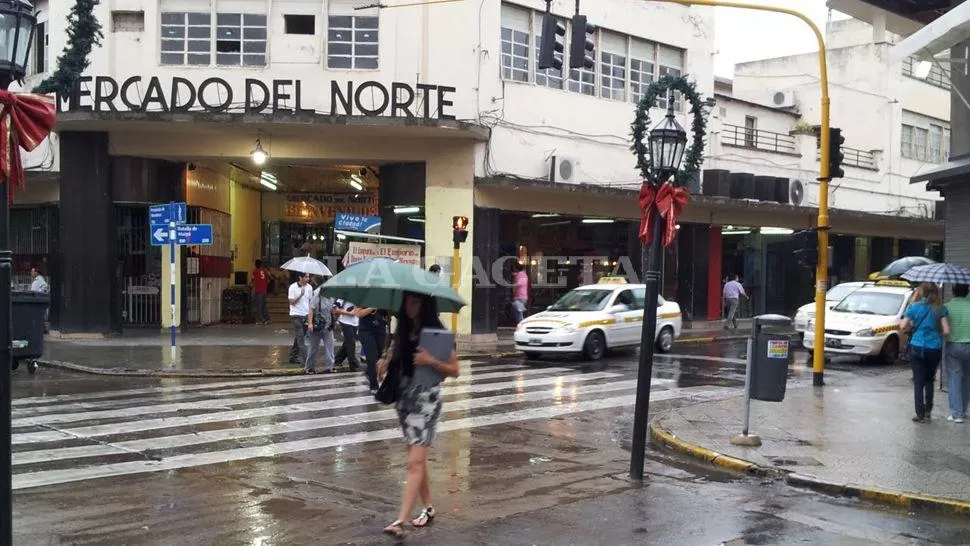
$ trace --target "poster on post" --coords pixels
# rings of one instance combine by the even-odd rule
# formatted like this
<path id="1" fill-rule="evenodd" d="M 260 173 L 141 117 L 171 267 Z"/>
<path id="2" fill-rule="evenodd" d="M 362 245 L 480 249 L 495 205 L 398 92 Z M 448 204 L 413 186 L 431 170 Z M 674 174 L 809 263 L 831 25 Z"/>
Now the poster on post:
<path id="1" fill-rule="evenodd" d="M 382 257 L 391 258 L 400 262 L 422 267 L 421 245 L 394 244 L 351 241 L 349 245 L 349 249 L 343 260 L 345 267 L 366 259 Z"/>

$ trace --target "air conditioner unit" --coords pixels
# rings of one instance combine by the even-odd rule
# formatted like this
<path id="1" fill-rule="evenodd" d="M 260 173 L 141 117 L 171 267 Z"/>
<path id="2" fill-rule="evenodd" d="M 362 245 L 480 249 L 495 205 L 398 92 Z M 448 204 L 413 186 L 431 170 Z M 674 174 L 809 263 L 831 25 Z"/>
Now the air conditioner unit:
<path id="1" fill-rule="evenodd" d="M 579 161 L 575 158 L 563 156 L 551 156 L 550 161 L 550 176 L 549 178 L 551 182 L 575 182 L 579 177 L 578 171 L 579 169 Z"/>
<path id="2" fill-rule="evenodd" d="M 771 96 L 771 105 L 776 108 L 792 108 L 796 106 L 795 94 L 794 91 L 776 91 Z"/>
<path id="3" fill-rule="evenodd" d="M 799 206 L 802 204 L 805 196 L 805 191 L 804 184 L 798 180 L 793 180 L 790 185 L 789 192 L 790 201 L 792 205 Z"/>

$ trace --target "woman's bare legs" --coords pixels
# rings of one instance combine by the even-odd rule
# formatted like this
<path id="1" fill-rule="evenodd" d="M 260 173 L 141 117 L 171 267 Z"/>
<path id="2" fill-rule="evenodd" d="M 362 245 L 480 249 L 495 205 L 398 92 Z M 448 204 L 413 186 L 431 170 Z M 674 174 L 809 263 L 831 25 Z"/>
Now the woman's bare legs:
<path id="1" fill-rule="evenodd" d="M 403 493 L 401 509 L 398 516 L 398 520 L 402 521 L 407 521 L 411 512 L 414 503 L 420 494 L 423 500 L 428 500 L 430 496 L 429 492 L 426 497 L 427 480 L 426 465 L 427 447 L 418 445 L 413 445 L 408 447 L 408 468 L 407 481 Z"/>

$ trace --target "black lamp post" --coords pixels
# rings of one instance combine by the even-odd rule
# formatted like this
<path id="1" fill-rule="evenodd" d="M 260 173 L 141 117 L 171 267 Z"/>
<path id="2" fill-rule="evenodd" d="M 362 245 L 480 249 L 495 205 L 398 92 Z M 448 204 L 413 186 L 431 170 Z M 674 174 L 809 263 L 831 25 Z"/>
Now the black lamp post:
<path id="1" fill-rule="evenodd" d="M 646 288 L 646 296 L 641 339 L 630 470 L 630 477 L 636 480 L 643 480 L 652 371 L 655 341 L 661 264 L 663 219 L 654 205 L 651 230 L 653 235 L 649 245 L 645 247 L 644 272 Z M 658 188 L 679 169 L 686 148 L 687 133 L 674 117 L 672 93 L 668 99 L 668 110 L 666 116 L 650 133 L 648 144 L 649 162 L 660 175 L 654 180 L 648 180 L 644 182 Z"/>
<path id="2" fill-rule="evenodd" d="M 12 485 L 11 444 L 11 347 L 12 343 L 11 318 L 12 253 L 9 239 L 10 179 L 0 186 L 0 428 L 0 435 L 3 443 L 0 447 L 0 516 L 0 544 L 12 544 Z M 6 91 L 12 81 L 21 80 L 25 76 L 36 20 L 32 3 L 27 0 L 0 0 L 0 87 Z M 18 148 L 10 153 L 21 153 Z"/>

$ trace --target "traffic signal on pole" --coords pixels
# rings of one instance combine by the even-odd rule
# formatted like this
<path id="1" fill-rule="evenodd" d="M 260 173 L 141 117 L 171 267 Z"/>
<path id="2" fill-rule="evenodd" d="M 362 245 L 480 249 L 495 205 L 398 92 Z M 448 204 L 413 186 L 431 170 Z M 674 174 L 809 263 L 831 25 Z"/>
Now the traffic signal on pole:
<path id="1" fill-rule="evenodd" d="M 818 234 L 816 229 L 812 229 L 797 232 L 793 235 L 794 247 L 794 254 L 800 266 L 807 268 L 814 268 L 818 262 Z"/>
<path id="2" fill-rule="evenodd" d="M 595 64 L 594 41 L 595 27 L 587 23 L 587 16 L 577 14 L 572 17 L 572 30 L 570 46 L 569 63 L 570 68 L 575 69 L 580 69 L 584 68 L 590 70 L 594 68 Z"/>
<path id="3" fill-rule="evenodd" d="M 562 70 L 563 66 L 564 47 L 566 32 L 565 26 L 557 21 L 556 17 L 551 12 L 546 12 L 543 16 L 541 41 L 538 68 L 542 70 L 553 68 L 557 70 Z"/>
<path id="4" fill-rule="evenodd" d="M 844 159 L 844 154 L 841 148 L 845 141 L 845 137 L 841 135 L 842 131 L 838 128 L 830 128 L 829 169 L 829 178 L 843 178 L 845 173 L 841 166 Z"/>
<path id="5" fill-rule="evenodd" d="M 456 246 L 467 241 L 468 233 L 468 227 L 469 221 L 468 217 L 462 216 L 453 216 L 453 239 Z"/>

